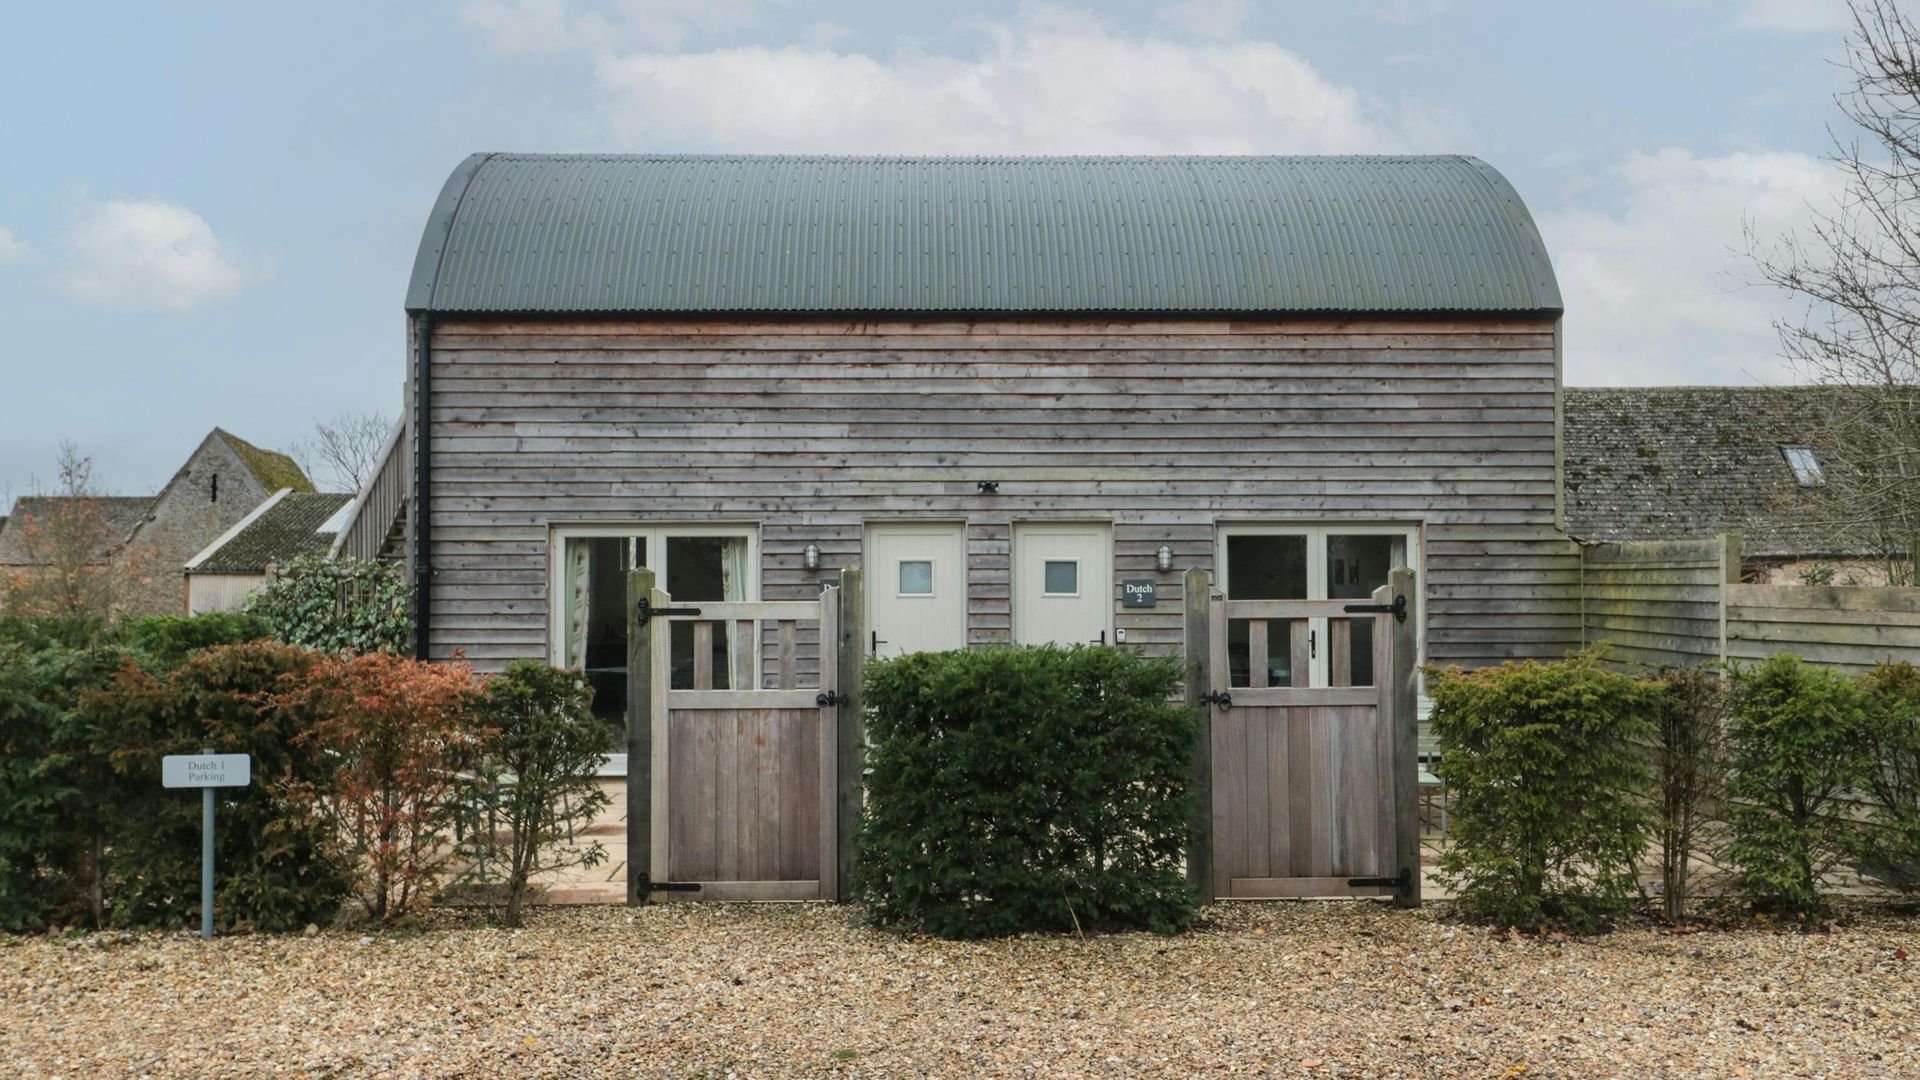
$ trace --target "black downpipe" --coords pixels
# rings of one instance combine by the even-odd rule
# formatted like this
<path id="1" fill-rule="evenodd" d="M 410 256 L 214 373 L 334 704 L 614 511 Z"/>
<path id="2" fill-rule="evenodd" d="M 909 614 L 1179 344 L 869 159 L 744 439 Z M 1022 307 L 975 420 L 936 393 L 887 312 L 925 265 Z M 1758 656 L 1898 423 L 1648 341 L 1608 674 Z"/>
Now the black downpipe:
<path id="1" fill-rule="evenodd" d="M 428 660 L 430 633 L 431 589 L 433 574 L 431 547 L 431 452 L 430 425 L 431 359 L 430 351 L 431 315 L 423 312 L 417 316 L 417 373 L 415 390 L 414 455 L 415 474 L 414 483 L 414 547 L 415 588 L 414 601 L 415 631 L 415 659 Z"/>

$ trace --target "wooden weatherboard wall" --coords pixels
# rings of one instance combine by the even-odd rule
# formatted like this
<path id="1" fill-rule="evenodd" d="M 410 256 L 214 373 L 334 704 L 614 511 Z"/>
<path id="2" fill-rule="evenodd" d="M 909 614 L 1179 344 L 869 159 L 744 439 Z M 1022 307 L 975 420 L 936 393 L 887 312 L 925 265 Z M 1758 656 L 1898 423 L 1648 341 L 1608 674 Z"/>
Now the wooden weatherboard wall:
<path id="1" fill-rule="evenodd" d="M 1608 658 L 1618 664 L 1691 666 L 1711 662 L 1753 663 L 1788 652 L 1819 665 L 1861 670 L 1886 661 L 1920 661 L 1920 588 L 1740 584 L 1741 547 L 1736 535 L 1701 540 L 1596 544 L 1582 550 L 1586 643 L 1606 646 Z"/>
<path id="2" fill-rule="evenodd" d="M 1588 643 L 1606 643 L 1612 661 L 1632 664 L 1689 666 L 1722 659 L 1721 587 L 1738 579 L 1740 564 L 1738 539 L 1722 537 L 1700 540 L 1590 544 L 1582 550 L 1581 581 L 1584 632 Z"/>
<path id="3" fill-rule="evenodd" d="M 1523 656 L 1557 656 L 1580 642 L 1579 551 L 1556 530 L 1556 349 L 1550 317 L 1060 321 L 743 321 L 438 319 L 432 326 L 430 404 L 432 593 L 428 625 L 431 656 L 462 650 L 482 669 L 547 652 L 550 527 L 600 522 L 725 522 L 759 525 L 762 600 L 808 599 L 838 568 L 858 563 L 865 521 L 962 519 L 967 523 L 969 641 L 980 645 L 1010 639 L 1009 544 L 1015 520 L 1099 520 L 1113 523 L 1115 577 L 1158 580 L 1155 608 L 1116 608 L 1116 625 L 1150 653 L 1178 653 L 1183 628 L 1182 570 L 1212 567 L 1217 522 L 1420 522 L 1427 660 L 1473 666 Z M 1157 572 L 1154 552 L 1170 545 L 1174 570 Z M 805 570 L 802 549 L 820 547 L 821 570 Z"/>

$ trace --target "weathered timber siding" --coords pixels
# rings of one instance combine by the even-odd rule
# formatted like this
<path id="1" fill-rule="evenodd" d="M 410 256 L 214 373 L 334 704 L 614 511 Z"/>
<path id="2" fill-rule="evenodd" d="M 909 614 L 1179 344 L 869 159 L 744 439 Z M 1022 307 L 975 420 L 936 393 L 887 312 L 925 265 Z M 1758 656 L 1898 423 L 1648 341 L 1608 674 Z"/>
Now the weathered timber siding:
<path id="1" fill-rule="evenodd" d="M 1860 671 L 1884 662 L 1920 662 L 1920 588 L 1783 585 L 1730 585 L 1725 590 L 1728 659 L 1737 662 L 1755 662 L 1779 653 L 1791 653 L 1816 664 Z"/>
<path id="2" fill-rule="evenodd" d="M 1213 564 L 1216 522 L 1408 521 L 1422 523 L 1429 660 L 1472 666 L 1514 657 L 1556 656 L 1580 643 L 1579 551 L 1555 529 L 1555 347 L 1550 319 L 1371 320 L 1367 321 L 743 322 L 445 320 L 435 325 L 431 352 L 432 544 L 435 567 L 430 654 L 462 650 L 483 669 L 546 652 L 549 526 L 597 522 L 758 522 L 761 533 L 763 600 L 806 599 L 835 568 L 858 562 L 864 520 L 966 520 L 969 529 L 969 637 L 976 645 L 1009 639 L 1009 538 L 1014 520 L 1111 520 L 1116 578 L 1153 577 L 1161 584 L 1158 608 L 1116 610 L 1130 642 L 1160 654 L 1179 650 L 1182 569 Z M 1174 549 L 1174 570 L 1157 574 L 1152 560 L 1161 543 Z M 824 570 L 805 571 L 800 549 L 819 545 Z M 999 480 L 998 495 L 979 495 L 977 481 Z"/>
<path id="3" fill-rule="evenodd" d="M 1691 666 L 1721 658 L 1721 586 L 1739 573 L 1738 543 L 1725 537 L 1713 539 L 1592 544 L 1583 548 L 1581 586 L 1586 642 L 1606 645 L 1609 660 L 1623 664 Z"/>

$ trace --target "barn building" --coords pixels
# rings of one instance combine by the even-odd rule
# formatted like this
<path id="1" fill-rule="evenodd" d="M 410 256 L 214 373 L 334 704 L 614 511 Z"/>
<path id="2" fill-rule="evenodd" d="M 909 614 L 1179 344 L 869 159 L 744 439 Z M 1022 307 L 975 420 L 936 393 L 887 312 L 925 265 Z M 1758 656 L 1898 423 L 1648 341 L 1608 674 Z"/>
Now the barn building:
<path id="1" fill-rule="evenodd" d="M 1200 567 L 1230 600 L 1367 598 L 1397 565 L 1415 570 L 1418 649 L 1424 662 L 1474 666 L 1578 646 L 1577 551 L 1564 535 L 1560 494 L 1560 291 L 1526 205 L 1500 173 L 1472 157 L 837 158 L 476 154 L 455 169 L 431 211 L 407 295 L 409 428 L 394 450 L 341 543 L 371 550 L 404 506 L 423 656 L 464 655 L 484 670 L 527 656 L 585 669 L 610 718 L 627 710 L 626 570 L 649 566 L 676 602 L 806 601 L 852 566 L 865 567 L 864 652 L 871 655 L 1016 642 L 1119 642 L 1158 654 L 1181 650 L 1183 572 Z M 1233 679 L 1256 686 L 1326 686 L 1334 647 L 1324 618 L 1232 627 Z M 726 633 L 673 647 L 670 680 L 739 678 Z M 1374 653 L 1342 638 L 1357 666 Z M 796 664 L 810 680 L 804 634 Z"/>

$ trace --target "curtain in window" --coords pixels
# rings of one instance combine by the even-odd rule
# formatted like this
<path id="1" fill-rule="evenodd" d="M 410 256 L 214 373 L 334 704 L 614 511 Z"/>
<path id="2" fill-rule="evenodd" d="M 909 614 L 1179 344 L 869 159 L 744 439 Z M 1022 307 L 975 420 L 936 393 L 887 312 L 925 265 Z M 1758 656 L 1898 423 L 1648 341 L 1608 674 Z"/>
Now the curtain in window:
<path id="1" fill-rule="evenodd" d="M 575 669 L 585 668 L 585 659 L 589 605 L 590 573 L 590 544 L 574 538 L 566 543 L 566 617 L 563 665 Z"/>
<path id="2" fill-rule="evenodd" d="M 723 598 L 727 601 L 744 601 L 748 598 L 747 585 L 750 570 L 748 559 L 748 546 L 745 537 L 731 537 L 723 540 L 721 567 Z M 730 620 L 725 624 L 727 633 L 728 687 L 735 689 L 754 689 L 754 686 L 736 687 L 732 685 L 741 649 L 746 648 L 757 654 L 758 641 L 741 641 L 738 621 Z M 757 638 L 758 622 L 751 624 L 755 629 Z"/>

